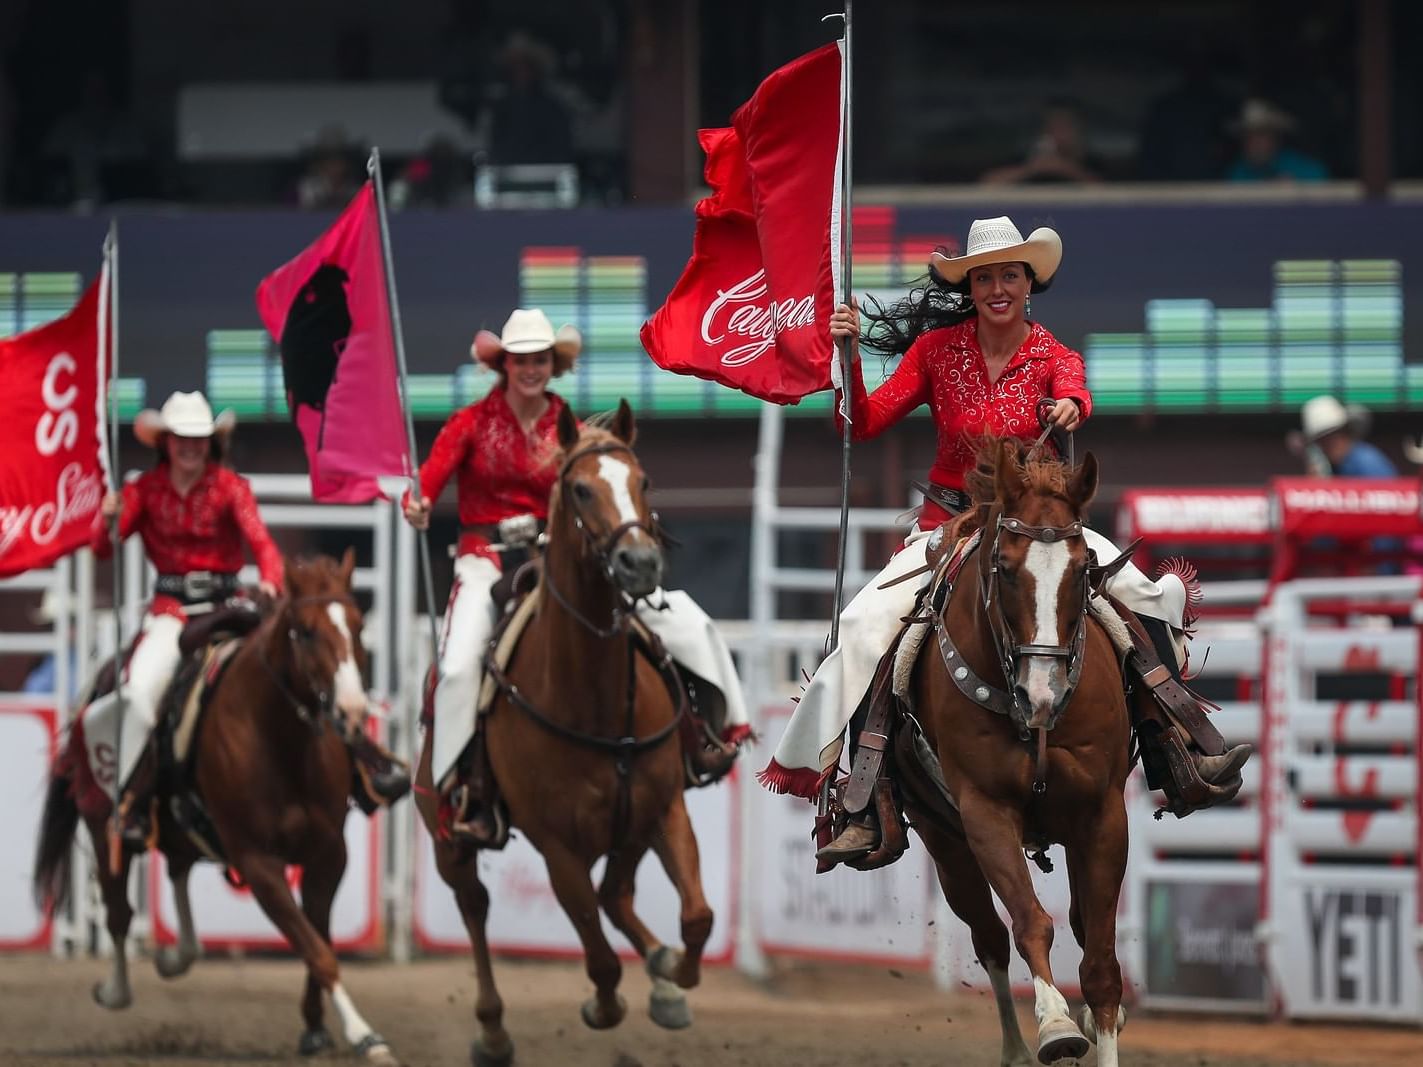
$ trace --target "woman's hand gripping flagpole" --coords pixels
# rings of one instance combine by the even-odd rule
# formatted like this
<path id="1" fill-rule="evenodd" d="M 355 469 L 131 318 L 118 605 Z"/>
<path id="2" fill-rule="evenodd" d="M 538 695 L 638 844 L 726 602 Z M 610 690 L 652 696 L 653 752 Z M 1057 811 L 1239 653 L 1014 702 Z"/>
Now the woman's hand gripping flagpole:
<path id="1" fill-rule="evenodd" d="M 417 459 L 418 453 L 409 398 L 407 365 L 395 278 L 379 152 L 373 146 L 367 168 L 374 187 L 379 224 L 384 274 L 386 283 L 393 343 L 397 358 L 402 408 L 406 424 L 408 444 L 407 467 L 410 483 L 411 500 L 422 500 Z M 417 536 L 419 563 L 431 637 L 431 671 L 438 671 L 439 651 L 439 636 L 427 526 L 418 529 Z"/>
<path id="2" fill-rule="evenodd" d="M 843 13 L 827 15 L 825 19 L 842 18 L 844 29 L 842 47 L 840 177 L 838 216 L 840 233 L 838 302 L 851 303 L 852 241 L 852 103 L 851 0 L 844 0 Z M 829 645 L 832 652 L 838 647 L 848 535 L 848 502 L 852 432 L 849 404 L 849 388 L 853 339 L 849 336 L 840 336 L 838 345 L 839 377 L 844 405 L 842 424 L 841 503 L 836 573 Z M 817 846 L 822 847 L 831 840 L 829 810 L 835 772 L 833 768 L 822 783 L 817 803 Z"/>

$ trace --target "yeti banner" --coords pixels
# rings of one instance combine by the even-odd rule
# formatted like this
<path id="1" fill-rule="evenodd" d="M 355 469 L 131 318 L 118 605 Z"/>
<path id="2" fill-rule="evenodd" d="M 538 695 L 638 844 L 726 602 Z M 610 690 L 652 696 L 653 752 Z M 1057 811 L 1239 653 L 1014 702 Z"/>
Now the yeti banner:
<path id="1" fill-rule="evenodd" d="M 375 476 L 408 473 L 407 443 L 400 400 L 373 187 L 368 181 L 332 226 L 301 254 L 265 278 L 257 288 L 257 307 L 265 327 L 279 345 L 288 409 L 304 440 L 315 500 L 358 504 L 381 496 Z"/>
<path id="2" fill-rule="evenodd" d="M 101 407 L 106 370 L 100 351 L 100 317 L 106 309 L 103 281 L 94 281 L 70 313 L 52 323 L 0 342 L 0 374 L 6 385 L 0 396 L 0 527 L 0 577 L 47 565 L 88 542 L 103 493 Z"/>

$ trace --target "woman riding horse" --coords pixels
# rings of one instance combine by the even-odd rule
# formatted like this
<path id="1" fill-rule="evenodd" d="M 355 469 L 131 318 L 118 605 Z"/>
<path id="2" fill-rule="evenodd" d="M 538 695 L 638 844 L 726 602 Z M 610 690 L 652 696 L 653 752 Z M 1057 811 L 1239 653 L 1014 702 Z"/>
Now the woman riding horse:
<path id="1" fill-rule="evenodd" d="M 939 434 L 936 458 L 917 528 L 881 573 L 852 600 L 841 615 L 840 644 L 819 667 L 801 699 L 762 781 L 772 790 L 811 797 L 839 761 L 844 729 L 861 703 L 877 665 L 928 576 L 914 574 L 925 565 L 928 534 L 972 504 L 964 490 L 965 474 L 974 466 L 976 446 L 986 433 L 1031 442 L 1047 426 L 1070 434 L 1092 413 L 1082 358 L 1029 316 L 1031 294 L 1044 292 L 1056 276 L 1063 249 L 1057 232 L 1039 227 L 1025 241 L 1008 217 L 974 221 L 962 257 L 932 253 L 928 281 L 904 300 L 869 315 L 873 346 L 904 358 L 883 386 L 867 395 L 860 370 L 858 306 L 839 305 L 831 319 L 831 336 L 852 340 L 849 416 L 856 441 L 875 437 L 925 403 L 929 405 Z M 1105 589 L 1139 615 L 1176 682 L 1184 664 L 1189 592 L 1180 575 L 1166 572 L 1153 582 L 1128 562 L 1107 581 Z M 1211 804 L 1233 795 L 1249 745 L 1210 755 L 1193 749 L 1188 753 Z M 880 834 L 869 809 L 817 855 L 822 861 L 837 862 L 863 857 L 875 849 Z M 1121 555 L 1105 537 L 1088 529 L 1087 545 L 1104 564 Z M 833 363 L 838 419 L 844 411 L 844 386 Z"/>
<path id="2" fill-rule="evenodd" d="M 150 743 L 161 699 L 180 662 L 179 636 L 192 616 L 219 609 L 238 598 L 244 542 L 256 559 L 260 574 L 259 589 L 268 599 L 279 595 L 283 581 L 282 558 L 261 518 L 248 482 L 221 463 L 236 416 L 228 410 L 215 418 L 205 397 L 197 392 L 174 392 L 159 410 L 145 409 L 134 420 L 135 437 L 158 452 L 155 466 L 117 491 L 105 495 L 92 537 L 91 549 L 102 559 L 113 551 L 107 520 L 120 516 L 120 540 L 137 532 L 159 577 L 124 672 L 119 777 L 124 844 L 143 849 L 151 836 L 151 810 L 157 774 L 155 746 Z M 359 777 L 378 802 L 392 802 L 409 790 L 408 775 L 362 733 L 352 752 L 368 771 Z M 92 747 L 116 736 L 118 714 L 113 693 L 94 700 L 84 713 L 85 734 Z"/>
<path id="3" fill-rule="evenodd" d="M 458 512 L 461 526 L 454 581 L 445 616 L 434 696 L 434 780 L 450 808 L 450 832 L 476 845 L 489 845 L 499 838 L 490 779 L 480 771 L 481 754 L 472 751 L 484 653 L 496 619 L 491 592 L 503 573 L 505 554 L 531 547 L 548 517 L 549 495 L 558 475 L 558 421 L 567 404 L 547 387 L 551 379 L 571 371 L 582 347 L 580 331 L 568 324 L 556 331 L 542 309 L 514 309 L 499 336 L 480 330 L 470 351 L 474 358 L 498 374 L 498 382 L 484 398 L 453 414 L 442 428 L 420 473 L 421 500 L 405 499 L 405 517 L 418 529 L 428 528 L 430 511 L 451 476 L 458 472 Z M 638 610 L 679 664 L 707 683 L 725 705 L 723 741 L 736 745 L 750 734 L 736 672 L 727 649 L 703 611 L 682 591 L 661 592 L 654 608 Z M 604 457 L 604 465 L 620 465 L 618 458 Z"/>

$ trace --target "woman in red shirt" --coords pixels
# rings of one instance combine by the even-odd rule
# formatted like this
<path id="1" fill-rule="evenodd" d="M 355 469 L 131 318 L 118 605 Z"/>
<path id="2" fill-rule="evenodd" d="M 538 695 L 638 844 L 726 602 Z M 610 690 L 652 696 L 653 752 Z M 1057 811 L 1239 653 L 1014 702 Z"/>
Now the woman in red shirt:
<path id="1" fill-rule="evenodd" d="M 454 581 L 445 615 L 434 698 L 432 774 L 439 791 L 453 801 L 452 831 L 477 843 L 488 843 L 497 833 L 486 790 L 456 790 L 481 773 L 461 764 L 475 733 L 482 660 L 496 618 L 490 592 L 502 574 L 501 552 L 531 544 L 548 515 L 549 499 L 558 475 L 557 422 L 566 402 L 547 388 L 550 380 L 571 370 L 581 349 L 581 334 L 569 324 L 556 331 L 541 309 L 515 309 L 499 336 L 481 330 L 472 348 L 472 356 L 499 374 L 499 381 L 484 398 L 452 415 L 440 432 L 420 473 L 421 501 L 405 498 L 405 516 L 418 529 L 428 528 L 430 510 L 452 475 L 458 474 L 458 510 L 461 527 Z M 738 744 L 750 734 L 738 679 L 728 650 L 701 609 L 682 591 L 660 592 L 655 610 L 639 608 L 639 617 L 659 635 L 675 661 L 712 685 L 725 701 L 724 740 Z"/>
<path id="2" fill-rule="evenodd" d="M 831 318 L 831 336 L 852 339 L 849 415 L 855 440 L 876 437 L 921 405 L 928 404 L 939 434 L 932 479 L 944 504 L 927 497 L 916 527 L 886 568 L 854 598 L 841 614 L 840 645 L 819 667 L 800 702 L 762 779 L 771 789 L 813 797 L 823 773 L 838 765 L 844 729 L 867 689 L 876 666 L 926 578 L 885 585 L 923 566 L 929 533 L 971 504 L 963 485 L 983 434 L 1036 440 L 1045 422 L 1070 433 L 1092 413 L 1082 357 L 1029 317 L 1030 295 L 1047 290 L 1061 261 L 1062 243 L 1056 231 L 1040 227 L 1025 240 L 1007 217 L 973 222 L 963 257 L 932 253 L 930 281 L 904 300 L 871 316 L 870 341 L 880 350 L 904 356 L 890 378 L 871 395 L 864 388 L 859 361 L 859 308 L 840 304 Z M 1178 662 L 1184 662 L 1188 589 L 1175 573 L 1153 581 L 1129 563 L 1106 585 L 1109 591 L 1139 614 L 1166 624 Z M 1104 563 L 1121 555 L 1107 539 L 1089 529 L 1086 543 Z M 844 405 L 843 384 L 833 363 L 838 421 Z"/>

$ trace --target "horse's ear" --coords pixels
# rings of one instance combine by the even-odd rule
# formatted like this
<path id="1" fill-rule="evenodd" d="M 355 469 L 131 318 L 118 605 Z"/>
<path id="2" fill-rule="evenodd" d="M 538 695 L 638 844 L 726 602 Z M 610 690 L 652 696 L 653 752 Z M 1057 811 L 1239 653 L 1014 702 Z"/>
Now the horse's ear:
<path id="1" fill-rule="evenodd" d="M 565 450 L 569 449 L 579 440 L 580 432 L 577 419 L 568 405 L 564 405 L 558 417 L 557 430 L 559 444 Z"/>
<path id="2" fill-rule="evenodd" d="M 1005 502 L 1015 500 L 1023 493 L 1023 473 L 1018 458 L 1018 450 L 1015 442 L 1007 437 L 998 441 L 994 477 L 996 498 Z"/>
<path id="3" fill-rule="evenodd" d="M 636 437 L 636 425 L 632 410 L 626 399 L 621 398 L 610 428 L 612 433 L 626 445 L 632 446 Z"/>
<path id="4" fill-rule="evenodd" d="M 1096 494 L 1099 483 L 1099 466 L 1094 454 L 1088 450 L 1083 460 L 1071 477 L 1068 488 L 1070 498 L 1079 513 L 1083 512 Z"/>
<path id="5" fill-rule="evenodd" d="M 352 588 L 352 578 L 356 562 L 356 556 L 353 546 L 348 546 L 344 553 L 340 562 L 340 575 L 342 583 L 348 590 Z"/>

